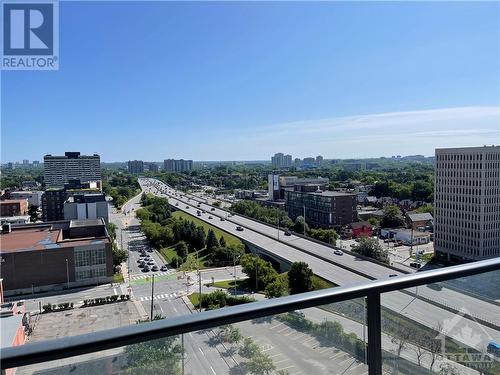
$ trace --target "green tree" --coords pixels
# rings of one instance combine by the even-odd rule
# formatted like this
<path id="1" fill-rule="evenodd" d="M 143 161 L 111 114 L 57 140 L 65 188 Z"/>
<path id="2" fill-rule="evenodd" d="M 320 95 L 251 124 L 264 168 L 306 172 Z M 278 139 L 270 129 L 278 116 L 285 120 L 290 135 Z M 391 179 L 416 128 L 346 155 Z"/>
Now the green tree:
<path id="1" fill-rule="evenodd" d="M 288 285 L 287 280 L 285 280 L 281 277 L 277 277 L 274 281 L 268 284 L 265 289 L 265 294 L 267 298 L 277 298 L 285 295 L 288 291 Z"/>
<path id="2" fill-rule="evenodd" d="M 219 240 L 219 246 L 223 248 L 226 247 L 226 243 L 225 238 L 221 235 L 220 239 Z"/>
<path id="3" fill-rule="evenodd" d="M 113 249 L 112 253 L 113 257 L 113 269 L 115 273 L 117 272 L 120 265 L 127 260 L 128 256 L 127 252 L 123 249 L 119 249 L 114 243 L 113 245 Z"/>
<path id="4" fill-rule="evenodd" d="M 301 234 L 305 233 L 304 232 L 304 228 L 305 228 L 305 232 L 306 234 L 309 233 L 310 229 L 303 216 L 298 216 L 295 221 L 291 229 L 295 232 Z"/>
<path id="5" fill-rule="evenodd" d="M 249 284 L 253 286 L 256 285 L 258 290 L 263 290 L 270 283 L 277 279 L 278 274 L 274 268 L 272 267 L 271 263 L 264 260 L 256 256 L 250 254 L 246 254 L 241 257 L 240 263 L 242 267 L 243 272 L 248 275 L 249 280 Z"/>
<path id="6" fill-rule="evenodd" d="M 239 350 L 238 354 L 243 357 L 246 358 L 250 358 L 254 356 L 258 353 L 260 352 L 260 350 L 257 344 L 255 344 L 251 338 L 245 338 L 242 345 Z"/>
<path id="7" fill-rule="evenodd" d="M 383 208 L 383 216 L 381 222 L 381 226 L 384 228 L 395 228 L 400 227 L 404 225 L 404 221 L 402 217 L 401 212 L 398 206 L 394 205 L 388 205 Z"/>
<path id="8" fill-rule="evenodd" d="M 208 231 L 206 243 L 206 249 L 210 251 L 219 246 L 219 242 L 218 241 L 213 230 L 211 229 L 208 230 Z"/>
<path id="9" fill-rule="evenodd" d="M 293 262 L 288 273 L 288 282 L 291 294 L 294 294 L 306 292 L 313 290 L 313 281 L 312 283 L 313 273 L 306 262 Z"/>
<path id="10" fill-rule="evenodd" d="M 336 244 L 336 241 L 339 237 L 337 233 L 334 229 L 311 229 L 309 232 L 309 236 L 320 241 L 327 243 L 333 246 L 337 245 Z"/>
<path id="11" fill-rule="evenodd" d="M 178 256 L 184 261 L 187 257 L 189 252 L 188 253 L 188 248 L 187 244 L 183 241 L 181 241 L 177 243 L 175 247 L 175 250 Z"/>
<path id="12" fill-rule="evenodd" d="M 384 263 L 389 264 L 389 259 L 387 250 L 383 249 L 382 247 L 376 238 L 362 237 L 359 242 L 356 246 L 352 248 L 353 252 L 372 258 Z"/>
<path id="13" fill-rule="evenodd" d="M 276 369 L 276 368 L 270 356 L 265 354 L 261 352 L 259 352 L 250 358 L 250 361 L 244 364 L 246 368 L 250 374 L 259 375 L 265 374 L 269 374 Z"/>

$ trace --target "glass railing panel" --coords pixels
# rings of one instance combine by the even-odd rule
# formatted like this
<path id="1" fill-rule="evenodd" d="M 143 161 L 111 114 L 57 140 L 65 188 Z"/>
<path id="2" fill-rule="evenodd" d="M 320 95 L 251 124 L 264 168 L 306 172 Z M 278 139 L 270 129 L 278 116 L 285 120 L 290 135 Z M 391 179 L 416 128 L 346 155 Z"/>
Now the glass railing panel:
<path id="1" fill-rule="evenodd" d="M 381 299 L 382 307 L 382 347 L 384 351 L 384 368 L 391 373 L 409 373 L 476 374 L 500 374 L 500 350 L 495 345 L 499 345 L 500 333 L 500 292 L 498 280 L 500 272 L 496 271 L 447 282 L 424 285 L 400 291 L 383 294 Z"/>

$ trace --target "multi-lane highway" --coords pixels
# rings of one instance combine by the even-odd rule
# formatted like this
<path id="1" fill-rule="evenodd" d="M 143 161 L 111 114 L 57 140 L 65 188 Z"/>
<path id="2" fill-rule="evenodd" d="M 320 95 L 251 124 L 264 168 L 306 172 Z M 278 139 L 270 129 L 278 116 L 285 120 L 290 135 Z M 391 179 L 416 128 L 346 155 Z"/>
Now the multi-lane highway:
<path id="1" fill-rule="evenodd" d="M 277 229 L 238 215 L 231 215 L 226 211 L 205 203 L 203 199 L 180 192 L 157 180 L 151 179 L 140 179 L 142 190 L 168 197 L 171 206 L 196 216 L 197 209 L 205 211 L 199 218 L 236 236 L 247 242 L 265 250 L 273 256 L 290 262 L 299 261 L 306 261 L 316 274 L 338 285 L 361 282 L 365 282 L 369 279 L 388 277 L 393 274 L 399 275 L 399 272 L 379 264 L 362 259 L 346 253 L 340 256 L 334 254 L 332 248 L 294 235 L 286 236 L 283 230 L 279 232 L 279 241 Z M 468 314 L 497 325 L 500 314 L 500 306 L 448 289 L 436 290 L 424 286 L 411 291 L 414 295 L 398 292 L 389 293 L 382 296 L 382 301 L 385 306 L 414 320 L 429 327 L 442 326 L 444 321 L 451 321 L 456 314 L 454 310 L 464 309 Z M 483 349 L 492 338 L 498 338 L 500 332 L 496 329 L 474 323 L 481 328 L 481 341 L 475 343 L 476 349 Z M 240 226 L 245 230 L 237 231 L 236 226 Z"/>

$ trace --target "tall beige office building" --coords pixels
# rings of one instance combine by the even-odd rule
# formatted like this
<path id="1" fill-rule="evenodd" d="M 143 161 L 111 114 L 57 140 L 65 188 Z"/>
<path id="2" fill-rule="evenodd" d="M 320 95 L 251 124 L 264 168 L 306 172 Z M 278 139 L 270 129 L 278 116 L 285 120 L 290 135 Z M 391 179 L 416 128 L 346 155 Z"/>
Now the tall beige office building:
<path id="1" fill-rule="evenodd" d="M 435 205 L 434 209 L 435 225 L 435 236 L 434 241 L 435 253 L 438 257 L 445 258 L 451 261 L 476 260 L 500 256 L 500 146 L 485 146 L 482 147 L 436 149 L 435 192 Z"/>

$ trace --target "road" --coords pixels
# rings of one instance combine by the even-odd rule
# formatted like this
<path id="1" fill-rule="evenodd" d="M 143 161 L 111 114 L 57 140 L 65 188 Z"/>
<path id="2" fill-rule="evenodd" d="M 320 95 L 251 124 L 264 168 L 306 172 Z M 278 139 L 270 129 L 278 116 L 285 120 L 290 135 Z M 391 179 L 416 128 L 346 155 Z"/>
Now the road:
<path id="1" fill-rule="evenodd" d="M 294 235 L 285 236 L 283 231 L 279 231 L 279 242 L 277 229 L 238 215 L 229 215 L 227 211 L 205 204 L 203 199 L 191 196 L 175 190 L 162 182 L 152 179 L 140 179 L 142 189 L 159 195 L 169 197 L 169 201 L 175 208 L 194 215 L 198 209 L 206 211 L 199 218 L 244 240 L 264 249 L 278 258 L 285 259 L 291 262 L 304 261 L 313 269 L 314 273 L 338 285 L 366 282 L 370 278 L 385 278 L 392 274 L 400 275 L 402 273 L 379 264 L 361 259 L 347 253 L 341 256 L 334 255 L 331 247 L 319 244 Z M 446 288 L 435 290 L 425 286 L 410 291 L 433 301 L 433 305 L 414 296 L 399 292 L 386 293 L 382 297 L 382 301 L 385 306 L 431 328 L 442 326 L 444 322 L 453 320 L 456 314 L 436 305 L 447 306 L 453 309 L 459 310 L 463 308 L 471 315 L 499 325 L 500 310 L 499 306 Z M 477 323 L 473 322 L 480 330 L 481 339 L 472 345 L 479 350 L 484 350 L 489 341 L 499 337 L 499 331 Z M 458 340 L 463 339 L 460 335 L 450 335 Z M 236 230 L 237 225 L 244 227 L 243 231 Z M 358 273 L 351 271 L 355 269 Z"/>

